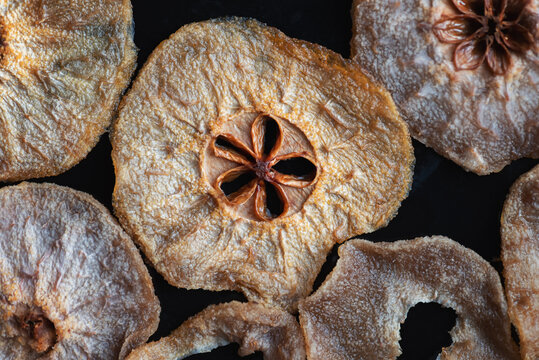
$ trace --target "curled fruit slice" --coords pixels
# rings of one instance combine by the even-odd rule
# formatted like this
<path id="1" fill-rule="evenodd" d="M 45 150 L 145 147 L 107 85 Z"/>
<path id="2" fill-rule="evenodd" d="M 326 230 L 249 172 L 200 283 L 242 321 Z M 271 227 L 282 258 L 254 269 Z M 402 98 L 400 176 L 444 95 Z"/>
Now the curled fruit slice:
<path id="1" fill-rule="evenodd" d="M 399 354 L 400 324 L 404 322 L 409 309 L 420 302 L 435 302 L 455 310 L 458 316 L 455 327 L 450 332 L 453 342 L 451 346 L 442 349 L 439 359 L 473 359 L 477 360 L 506 359 L 518 359 L 518 351 L 511 339 L 509 318 L 499 276 L 489 263 L 472 251 L 445 237 L 436 236 L 392 243 L 373 243 L 362 240 L 351 240 L 339 248 L 340 257 L 336 266 L 319 289 L 300 304 L 300 321 L 307 345 L 308 359 L 358 359 L 381 360 L 396 359 Z"/>
<path id="2" fill-rule="evenodd" d="M 210 306 L 184 323 L 169 336 L 158 341 L 144 345 L 136 349 L 128 356 L 127 360 L 179 360 L 195 354 L 209 352 L 218 347 L 235 341 L 241 345 L 239 352 L 239 356 L 245 356 L 258 351 L 262 352 L 265 360 L 305 360 L 305 345 L 298 323 L 293 316 L 281 310 L 260 304 L 232 302 L 224 304 Z"/>
<path id="3" fill-rule="evenodd" d="M 85 157 L 109 125 L 122 93 L 127 86 L 135 66 L 136 52 L 133 40 L 131 4 L 129 0 L 86 0 L 82 1 L 48 0 L 7 0 L 0 3 L 0 182 L 56 175 L 69 169 Z"/>
<path id="4" fill-rule="evenodd" d="M 412 174 L 413 154 L 406 126 L 400 119 L 387 92 L 368 79 L 355 64 L 322 47 L 291 38 L 254 20 L 234 18 L 191 24 L 180 29 L 154 51 L 123 102 L 112 132 L 113 156 L 117 180 L 114 195 L 115 212 L 158 270 L 171 284 L 181 287 L 217 290 L 230 289 L 242 291 L 250 299 L 295 309 L 298 300 L 309 293 L 317 273 L 333 245 L 354 235 L 372 231 L 384 225 L 392 218 L 409 188 Z"/>
<path id="5" fill-rule="evenodd" d="M 502 259 L 504 267 L 504 276 L 506 280 L 506 291 L 509 309 L 509 314 L 519 334 L 522 358 L 526 360 L 534 360 L 539 359 L 539 165 L 520 177 L 512 187 L 506 200 L 503 211 L 501 221 L 502 249 Z"/>
<path id="6" fill-rule="evenodd" d="M 354 34 L 351 44 L 352 56 L 391 92 L 403 118 L 409 124 L 411 136 L 470 171 L 482 175 L 499 171 L 513 160 L 525 157 L 539 158 L 539 0 L 472 0 L 434 0 L 428 3 L 418 0 L 353 0 Z"/>
<path id="7" fill-rule="evenodd" d="M 59 186 L 26 183 L 17 186 L 1 188 L 0 194 L 0 358 L 13 360 L 44 359 L 122 359 L 135 347 L 146 341 L 157 327 L 160 309 L 158 301 L 154 294 L 151 279 L 134 244 L 104 207 L 86 194 Z"/>

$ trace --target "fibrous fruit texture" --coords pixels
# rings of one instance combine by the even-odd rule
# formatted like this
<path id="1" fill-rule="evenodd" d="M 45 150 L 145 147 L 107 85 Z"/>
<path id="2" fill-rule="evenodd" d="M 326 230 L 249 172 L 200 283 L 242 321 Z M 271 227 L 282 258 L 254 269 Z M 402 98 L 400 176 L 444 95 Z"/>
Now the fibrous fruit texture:
<path id="1" fill-rule="evenodd" d="M 120 221 L 159 271 L 171 284 L 181 287 L 217 290 L 230 289 L 242 291 L 249 299 L 294 309 L 299 299 L 310 292 L 314 280 L 332 245 L 357 234 L 372 231 L 386 224 L 396 212 L 410 185 L 413 161 L 412 147 L 405 123 L 401 121 L 387 92 L 364 76 L 357 65 L 320 46 L 289 38 L 277 30 L 252 20 L 234 18 L 191 24 L 180 29 L 154 51 L 140 73 L 122 104 L 112 132 L 113 157 L 117 181 L 114 193 L 114 207 Z"/>
<path id="2" fill-rule="evenodd" d="M 187 320 L 169 336 L 158 341 L 147 344 L 136 349 L 128 356 L 127 360 L 180 360 L 194 354 L 209 352 L 218 347 L 226 345 L 232 342 L 240 343 L 239 356 L 245 356 L 258 351 L 262 352 L 265 360 L 305 360 L 305 346 L 299 325 L 293 316 L 279 309 L 260 304 L 232 302 L 227 304 L 213 305 Z"/>
<path id="3" fill-rule="evenodd" d="M 145 342 L 157 327 L 160 309 L 158 301 L 154 294 L 151 279 L 134 244 L 104 207 L 86 194 L 63 187 L 25 183 L 17 186 L 1 188 L 0 196 L 0 358 L 12 360 L 45 359 L 122 359 L 135 347 Z"/>
<path id="4" fill-rule="evenodd" d="M 336 266 L 319 289 L 300 304 L 300 321 L 306 341 L 308 358 L 313 360 L 358 359 L 381 360 L 396 359 L 401 352 L 398 344 L 400 324 L 404 322 L 409 309 L 420 302 L 436 302 L 455 311 L 458 316 L 455 327 L 450 331 L 453 344 L 441 350 L 439 359 L 473 359 L 477 360 L 506 359 L 519 359 L 518 351 L 511 339 L 510 326 L 505 299 L 499 277 L 491 265 L 474 252 L 449 239 L 437 236 L 392 243 L 373 243 L 362 240 L 350 240 L 339 248 L 340 257 Z"/>
<path id="5" fill-rule="evenodd" d="M 0 4 L 0 181 L 11 181 L 56 175 L 69 169 L 86 156 L 110 123 L 121 94 L 127 85 L 135 66 L 136 52 L 133 40 L 131 2 L 127 0 L 7 0 Z"/>
<path id="6" fill-rule="evenodd" d="M 534 360 L 539 359 L 539 165 L 520 177 L 512 187 L 506 200 L 503 211 L 501 221 L 502 249 L 502 257 L 504 268 L 504 275 L 506 282 L 506 291 L 509 309 L 509 314 L 519 334 L 522 358 L 526 360 Z"/>
<path id="7" fill-rule="evenodd" d="M 539 158 L 539 2 L 535 0 L 437 0 L 430 2 L 419 0 L 355 0 L 353 5 L 354 33 L 352 41 L 352 55 L 365 69 L 386 86 L 391 93 L 404 119 L 409 125 L 412 136 L 468 170 L 481 175 L 499 171 L 511 161 L 523 157 Z"/>

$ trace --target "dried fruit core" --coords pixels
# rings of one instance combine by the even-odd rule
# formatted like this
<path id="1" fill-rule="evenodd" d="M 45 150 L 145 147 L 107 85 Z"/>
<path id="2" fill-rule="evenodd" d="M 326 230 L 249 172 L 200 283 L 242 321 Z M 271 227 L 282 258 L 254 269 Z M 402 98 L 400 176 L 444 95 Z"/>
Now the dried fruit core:
<path id="1" fill-rule="evenodd" d="M 456 44 L 453 54 L 453 62 L 457 70 L 476 70 L 484 61 L 494 75 L 505 75 L 512 64 L 511 52 L 523 53 L 533 47 L 534 39 L 533 32 L 535 25 L 526 9 L 529 4 L 529 0 L 501 0 L 497 1 L 491 0 L 475 1 L 453 0 L 453 5 L 460 14 L 448 17 L 444 17 L 436 21 L 433 26 L 433 31 L 439 41 L 445 43 Z"/>
<path id="2" fill-rule="evenodd" d="M 38 311 L 28 311 L 20 315 L 16 316 L 16 320 L 26 343 L 34 350 L 38 353 L 44 353 L 48 351 L 56 344 L 57 340 L 56 330 L 54 324 L 42 313 Z"/>
<path id="3" fill-rule="evenodd" d="M 318 172 L 313 149 L 303 132 L 286 120 L 265 114 L 247 113 L 226 121 L 216 135 L 210 139 L 203 163 L 203 169 L 209 182 L 218 192 L 218 197 L 224 205 L 234 209 L 235 213 L 250 220 L 269 221 L 298 212 L 312 191 Z"/>

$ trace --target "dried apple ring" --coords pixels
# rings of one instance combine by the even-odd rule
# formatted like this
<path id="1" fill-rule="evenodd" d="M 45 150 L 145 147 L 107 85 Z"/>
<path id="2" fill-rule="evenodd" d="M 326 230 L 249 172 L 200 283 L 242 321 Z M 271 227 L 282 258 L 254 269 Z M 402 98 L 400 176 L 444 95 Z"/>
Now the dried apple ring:
<path id="1" fill-rule="evenodd" d="M 258 351 L 262 352 L 265 360 L 305 360 L 305 346 L 299 325 L 293 316 L 279 309 L 254 303 L 231 302 L 223 304 L 209 306 L 198 314 L 190 318 L 185 322 L 169 336 L 158 341 L 146 344 L 136 349 L 128 356 L 127 360 L 179 360 L 195 354 L 209 352 L 218 347 L 233 342 L 240 343 L 239 356 L 246 356 Z"/>
<path id="2" fill-rule="evenodd" d="M 0 181 L 14 181 L 60 174 L 81 161 L 94 146 L 110 124 L 114 112 L 135 68 L 136 50 L 133 41 L 132 10 L 130 0 L 9 0 L 1 2 L 0 13 Z"/>
<path id="3" fill-rule="evenodd" d="M 539 359 L 539 164 L 518 179 L 512 187 L 505 202 L 501 220 L 502 252 L 502 259 L 504 267 L 504 274 L 509 311 L 509 315 L 519 334 L 522 359 L 529 360 Z"/>
<path id="4" fill-rule="evenodd" d="M 352 11 L 354 25 L 351 46 L 352 57 L 358 62 L 390 91 L 404 120 L 408 123 L 412 136 L 469 171 L 482 175 L 499 171 L 512 161 L 524 157 L 539 158 L 539 0 L 494 1 L 490 0 L 465 1 L 457 0 L 354 0 Z"/>
<path id="5" fill-rule="evenodd" d="M 145 342 L 157 328 L 160 309 L 149 274 L 136 247 L 107 210 L 89 195 L 71 189 L 50 184 L 24 183 L 20 185 L 0 189 L 0 277 L 0 358 L 13 360 L 44 359 L 123 359 L 132 349 Z"/>
<path id="6" fill-rule="evenodd" d="M 350 240 L 339 248 L 340 257 L 335 268 L 317 291 L 300 303 L 300 323 L 304 333 L 308 359 L 356 359 L 383 360 L 396 359 L 401 352 L 399 345 L 400 335 L 400 324 L 404 322 L 409 309 L 420 302 L 435 302 L 455 310 L 458 317 L 455 326 L 450 332 L 453 342 L 451 346 L 442 349 L 439 359 L 472 359 L 476 360 L 507 359 L 519 359 L 518 350 L 512 340 L 506 304 L 499 276 L 491 265 L 474 252 L 445 237 L 435 236 L 391 243 L 373 243 L 362 240 Z"/>
<path id="7" fill-rule="evenodd" d="M 383 226 L 394 216 L 411 183 L 413 152 L 406 126 L 400 119 L 391 98 L 385 90 L 369 80 L 354 63 L 320 46 L 289 38 L 277 30 L 253 20 L 230 18 L 191 24 L 180 29 L 154 51 L 141 71 L 123 102 L 111 136 L 116 179 L 114 206 L 119 219 L 157 269 L 169 283 L 179 287 L 242 291 L 248 299 L 295 309 L 298 300 L 308 294 L 329 250 L 336 243 Z"/>

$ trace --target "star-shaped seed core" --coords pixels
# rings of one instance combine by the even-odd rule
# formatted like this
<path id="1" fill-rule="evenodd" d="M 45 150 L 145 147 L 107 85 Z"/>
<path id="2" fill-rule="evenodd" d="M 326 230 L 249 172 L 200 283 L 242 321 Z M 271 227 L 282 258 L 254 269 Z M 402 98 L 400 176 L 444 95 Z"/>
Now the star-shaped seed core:
<path id="1" fill-rule="evenodd" d="M 523 53 L 532 47 L 534 43 L 534 37 L 532 33 L 534 26 L 533 18 L 526 9 L 530 0 L 451 0 L 460 14 L 449 17 L 443 17 L 434 24 L 433 31 L 437 38 L 444 43 L 458 44 L 453 53 L 453 62 L 457 70 L 475 70 L 486 60 L 489 69 L 496 75 L 504 75 L 511 65 L 511 56 L 510 51 Z"/>
<path id="2" fill-rule="evenodd" d="M 256 117 L 251 126 L 252 149 L 230 133 L 219 134 L 212 140 L 211 146 L 215 156 L 234 162 L 239 165 L 217 176 L 214 187 L 225 195 L 226 200 L 232 205 L 241 205 L 254 196 L 254 207 L 253 211 L 256 218 L 263 221 L 270 221 L 285 216 L 290 206 L 288 197 L 285 191 L 285 187 L 304 188 L 313 184 L 317 174 L 317 168 L 314 162 L 314 156 L 308 151 L 279 154 L 284 140 L 283 130 L 279 121 L 267 115 L 262 114 Z"/>

